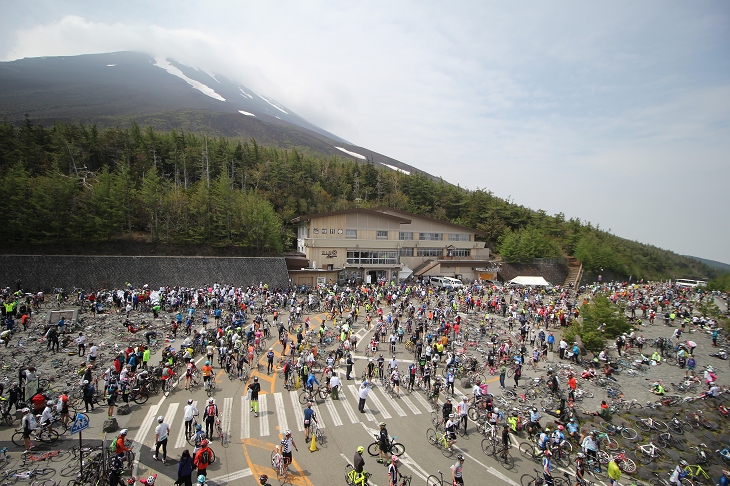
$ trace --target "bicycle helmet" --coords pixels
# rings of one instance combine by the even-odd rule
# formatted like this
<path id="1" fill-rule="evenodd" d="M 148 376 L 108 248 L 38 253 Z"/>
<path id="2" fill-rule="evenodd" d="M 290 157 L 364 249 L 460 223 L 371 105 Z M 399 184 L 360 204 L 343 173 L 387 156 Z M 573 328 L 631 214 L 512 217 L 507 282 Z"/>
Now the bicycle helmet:
<path id="1" fill-rule="evenodd" d="M 215 403 L 214 402 L 214 397 L 213 399 L 212 397 L 208 399 L 208 403 L 211 404 Z"/>
<path id="2" fill-rule="evenodd" d="M 362 446 L 358 446 L 357 451 L 358 454 L 362 454 L 364 451 L 364 447 Z"/>
<path id="3" fill-rule="evenodd" d="M 465 459 L 463 455 L 461 454 L 460 454 L 457 456 L 457 460 L 463 462 Z"/>
<path id="4" fill-rule="evenodd" d="M 386 425 L 386 423 L 384 422 L 382 422 L 378 425 L 381 427 L 385 427 Z"/>
<path id="5" fill-rule="evenodd" d="M 205 364 L 206 365 L 210 365 L 210 361 L 206 361 Z"/>
<path id="6" fill-rule="evenodd" d="M 202 426 L 201 424 L 197 424 L 195 427 L 196 432 L 197 431 L 202 430 Z"/>
<path id="7" fill-rule="evenodd" d="M 397 463 L 399 460 L 398 456 L 397 455 L 393 455 L 391 456 L 391 460 L 393 463 Z"/>
<path id="8" fill-rule="evenodd" d="M 557 429 L 560 431 L 563 431 L 564 430 L 564 426 L 562 425 L 558 425 Z"/>
<path id="9" fill-rule="evenodd" d="M 450 413 L 449 416 L 449 418 L 454 418 L 455 416 L 455 414 L 454 413 Z"/>
<path id="10" fill-rule="evenodd" d="M 156 478 L 153 476 L 149 476 L 147 479 L 146 484 L 149 486 L 150 486 L 154 485 L 155 481 Z"/>
<path id="11" fill-rule="evenodd" d="M 585 458 L 585 454 L 581 452 L 580 452 L 577 454 L 577 458 L 580 459 L 581 459 Z"/>
<path id="12" fill-rule="evenodd" d="M 264 474 L 264 475 L 259 476 L 259 481 L 261 485 L 264 485 L 268 480 L 268 476 Z"/>
<path id="13" fill-rule="evenodd" d="M 120 435 L 123 436 L 128 434 L 128 429 L 125 428 L 120 431 Z"/>
<path id="14" fill-rule="evenodd" d="M 50 407 L 54 405 L 54 401 L 52 400 L 48 400 L 46 403 L 47 406 Z"/>
<path id="15" fill-rule="evenodd" d="M 193 402 L 193 401 L 192 399 L 188 399 L 188 403 L 190 406 Z"/>
<path id="16" fill-rule="evenodd" d="M 254 382 L 258 382 L 258 377 L 254 377 Z"/>
<path id="17" fill-rule="evenodd" d="M 682 459 L 681 461 L 680 459 L 680 465 L 683 467 L 687 467 L 688 465 L 687 461 L 686 461 Z"/>
<path id="18" fill-rule="evenodd" d="M 499 413 L 499 408 L 495 407 L 494 410 L 495 413 Z"/>
<path id="19" fill-rule="evenodd" d="M 381 354 L 378 356 L 382 358 L 384 356 Z"/>
<path id="20" fill-rule="evenodd" d="M 544 432 L 546 432 L 546 433 L 551 431 L 552 430 L 548 427 L 545 427 Z"/>
<path id="21" fill-rule="evenodd" d="M 462 399 L 465 403 L 468 399 L 466 396 L 463 396 Z"/>
<path id="22" fill-rule="evenodd" d="M 201 474 L 197 478 L 198 484 L 205 484 L 206 480 L 206 476 L 205 476 Z"/>
<path id="23" fill-rule="evenodd" d="M 164 417 L 163 416 L 159 416 L 157 419 L 158 423 L 162 423 L 164 421 Z"/>
<path id="24" fill-rule="evenodd" d="M 201 442 L 201 447 L 206 447 L 209 443 L 210 442 L 206 439 L 203 439 Z"/>
<path id="25" fill-rule="evenodd" d="M 368 359 L 369 362 L 373 362 L 373 359 L 371 358 Z"/>
<path id="26" fill-rule="evenodd" d="M 22 413 L 29 413 L 30 411 L 31 410 L 27 407 L 22 409 Z"/>
<path id="27" fill-rule="evenodd" d="M 291 430 L 287 429 L 285 432 L 285 436 L 287 436 L 291 435 L 292 431 L 291 433 Z"/>
<path id="28" fill-rule="evenodd" d="M 84 380 L 82 383 L 82 385 L 86 385 L 89 384 L 89 380 Z"/>

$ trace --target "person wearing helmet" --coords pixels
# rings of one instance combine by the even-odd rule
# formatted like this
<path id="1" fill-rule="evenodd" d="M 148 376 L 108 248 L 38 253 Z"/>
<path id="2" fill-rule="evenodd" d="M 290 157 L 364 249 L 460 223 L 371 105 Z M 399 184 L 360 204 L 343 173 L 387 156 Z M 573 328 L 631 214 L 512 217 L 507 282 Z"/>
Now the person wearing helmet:
<path id="1" fill-rule="evenodd" d="M 671 474 L 669 481 L 671 485 L 681 486 L 681 480 L 686 477 L 689 473 L 689 469 L 687 469 L 688 463 L 684 460 L 680 460 L 678 465 L 674 469 Z"/>
<path id="2" fill-rule="evenodd" d="M 720 478 L 717 483 L 718 486 L 730 486 L 730 471 L 726 470 L 722 470 L 722 475 Z"/>
<path id="3" fill-rule="evenodd" d="M 292 461 L 292 448 L 298 452 L 298 448 L 292 436 L 292 431 L 287 429 L 284 434 L 285 436 L 280 443 L 284 465 L 286 469 Z"/>
<path id="4" fill-rule="evenodd" d="M 162 447 L 163 453 L 162 463 L 165 464 L 166 462 L 167 446 L 168 438 L 170 431 L 170 426 L 164 422 L 164 416 L 159 416 L 157 420 L 158 424 L 155 430 L 155 451 L 153 457 L 154 460 L 158 460 L 160 447 Z"/>
<path id="5" fill-rule="evenodd" d="M 250 411 L 255 413 L 255 417 L 258 417 L 259 393 L 261 389 L 261 386 L 258 380 L 258 377 L 254 376 L 252 382 L 248 386 L 248 393 L 250 401 Z"/>
<path id="6" fill-rule="evenodd" d="M 578 452 L 575 460 L 576 464 L 575 474 L 576 478 L 576 481 L 573 486 L 579 486 L 583 483 L 585 471 L 585 456 L 582 452 Z"/>
<path id="7" fill-rule="evenodd" d="M 365 462 L 362 456 L 364 450 L 364 446 L 358 446 L 356 450 L 356 454 L 354 455 L 353 466 L 353 475 L 351 479 L 354 484 L 358 484 L 363 481 L 364 469 Z"/>
<path id="8" fill-rule="evenodd" d="M 457 462 L 451 467 L 452 473 L 452 485 L 464 485 L 463 476 L 463 466 L 465 459 L 462 454 L 457 454 Z"/>
<path id="9" fill-rule="evenodd" d="M 507 453 L 511 444 L 511 436 L 509 432 L 510 428 L 509 424 L 504 424 L 501 437 L 502 439 L 502 450 L 500 454 L 501 457 L 506 459 Z"/>
<path id="10" fill-rule="evenodd" d="M 213 398 L 209 398 L 208 403 L 206 407 L 204 412 L 205 426 L 206 437 L 211 438 L 213 433 L 215 421 L 218 416 L 219 411 L 217 406 Z"/>
<path id="11" fill-rule="evenodd" d="M 193 441 L 194 445 L 193 455 L 195 455 L 202 446 L 202 440 L 206 439 L 206 435 L 201 424 L 196 424 L 195 428 L 194 439 Z"/>
<path id="12" fill-rule="evenodd" d="M 203 377 L 204 385 L 204 389 L 207 390 L 212 386 L 212 367 L 210 361 L 206 361 L 204 365 L 201 370 Z"/>
<path id="13" fill-rule="evenodd" d="M 312 402 L 308 402 L 305 407 L 303 411 L 304 425 L 305 443 L 309 443 L 310 426 L 312 421 L 318 423 L 315 411 L 312 408 Z"/>
<path id="14" fill-rule="evenodd" d="M 188 399 L 187 405 L 184 408 L 184 417 L 185 431 L 186 439 L 191 437 L 193 433 L 193 422 L 196 416 L 199 416 L 199 412 L 193 403 L 193 399 Z"/>
<path id="15" fill-rule="evenodd" d="M 264 474 L 259 476 L 259 484 L 262 486 L 270 486 L 268 482 L 268 476 Z"/>
<path id="16" fill-rule="evenodd" d="M 468 399 L 466 396 L 462 396 L 462 400 L 457 406 L 457 410 L 459 418 L 460 426 L 463 425 L 464 433 L 467 434 L 467 422 L 468 416 L 467 418 L 469 408 Z"/>
<path id="17" fill-rule="evenodd" d="M 379 456 L 378 463 L 383 464 L 386 459 L 387 461 L 387 455 L 390 451 L 391 442 L 389 434 L 387 430 L 385 421 L 379 424 L 380 429 L 378 437 L 379 447 Z"/>
<path id="18" fill-rule="evenodd" d="M 40 422 L 41 427 L 44 427 L 52 430 L 54 420 L 52 406 L 53 408 L 54 403 L 52 400 L 48 400 L 45 407 L 41 413 Z"/>
<path id="19" fill-rule="evenodd" d="M 114 455 L 109 462 L 109 486 L 129 486 L 122 478 L 124 467 L 123 460 L 123 456 Z"/>
<path id="20" fill-rule="evenodd" d="M 453 451 L 453 446 L 456 442 L 456 430 L 458 426 L 459 420 L 454 413 L 448 415 L 448 419 L 445 424 L 445 429 L 448 442 L 448 447 L 449 451 Z"/>
<path id="21" fill-rule="evenodd" d="M 214 461 L 214 453 L 210 447 L 207 439 L 203 439 L 201 442 L 201 446 L 195 455 L 193 462 L 195 467 L 198 469 L 198 474 L 207 477 L 207 469 L 210 464 Z"/>
<path id="22" fill-rule="evenodd" d="M 397 455 L 391 455 L 391 461 L 388 467 L 388 471 L 389 483 L 390 486 L 397 486 L 397 482 L 399 477 L 398 464 L 399 466 L 399 459 Z"/>
<path id="23" fill-rule="evenodd" d="M 131 451 L 131 448 L 127 447 L 126 443 L 126 438 L 129 430 L 125 428 L 121 430 L 116 440 L 115 445 L 115 455 L 122 457 L 129 451 Z"/>
<path id="24" fill-rule="evenodd" d="M 551 459 L 552 454 L 550 450 L 548 449 L 543 451 L 543 475 L 546 485 L 551 486 L 553 485 L 552 468 L 553 470 L 552 463 L 552 457 Z"/>
<path id="25" fill-rule="evenodd" d="M 38 425 L 33 414 L 30 413 L 30 408 L 26 407 L 22 409 L 23 416 L 21 420 L 21 424 L 23 431 L 23 440 L 24 446 L 26 451 L 30 451 L 34 446 L 30 441 L 30 437 L 32 432 L 38 428 Z"/>
<path id="26" fill-rule="evenodd" d="M 368 381 L 372 381 L 373 378 L 375 373 L 375 364 L 373 359 L 369 357 L 368 362 L 368 363 L 366 367 L 366 374 Z"/>

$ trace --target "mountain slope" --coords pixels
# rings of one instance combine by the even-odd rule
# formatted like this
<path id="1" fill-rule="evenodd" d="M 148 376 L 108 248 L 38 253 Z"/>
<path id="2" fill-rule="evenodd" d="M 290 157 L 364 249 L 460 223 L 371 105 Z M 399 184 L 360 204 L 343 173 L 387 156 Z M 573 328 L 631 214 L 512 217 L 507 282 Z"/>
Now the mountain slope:
<path id="1" fill-rule="evenodd" d="M 395 170 L 424 173 L 413 167 L 365 148 L 357 146 L 309 122 L 268 96 L 256 92 L 233 80 L 170 60 L 135 52 L 117 52 L 76 56 L 32 58 L 0 63 L 0 116 L 19 123 L 27 114 L 34 122 L 48 125 L 58 121 L 76 121 L 107 126 L 127 125 L 133 121 L 164 131 L 172 129 L 255 139 L 262 143 L 282 148 L 307 147 L 326 155 L 335 155 L 360 161 L 370 159 L 378 166 Z"/>

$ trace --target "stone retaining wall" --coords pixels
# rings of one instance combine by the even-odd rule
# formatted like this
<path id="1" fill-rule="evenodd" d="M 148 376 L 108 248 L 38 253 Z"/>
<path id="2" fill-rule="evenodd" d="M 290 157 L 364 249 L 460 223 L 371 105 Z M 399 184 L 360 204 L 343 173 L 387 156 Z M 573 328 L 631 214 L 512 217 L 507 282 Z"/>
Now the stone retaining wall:
<path id="1" fill-rule="evenodd" d="M 532 264 L 510 263 L 503 263 L 499 275 L 505 282 L 519 276 L 542 276 L 546 280 L 553 285 L 563 285 L 569 272 L 568 266 L 564 264 Z"/>
<path id="2" fill-rule="evenodd" d="M 0 285 L 9 287 L 15 291 L 18 279 L 25 291 L 50 290 L 56 286 L 69 290 L 75 287 L 86 289 L 103 288 L 122 288 L 127 281 L 137 288 L 147 283 L 152 289 L 168 285 L 172 286 L 199 287 L 217 283 L 244 286 L 263 282 L 272 287 L 287 286 L 290 282 L 284 257 L 263 257 L 259 258 L 227 257 L 83 256 L 33 255 L 0 255 Z"/>

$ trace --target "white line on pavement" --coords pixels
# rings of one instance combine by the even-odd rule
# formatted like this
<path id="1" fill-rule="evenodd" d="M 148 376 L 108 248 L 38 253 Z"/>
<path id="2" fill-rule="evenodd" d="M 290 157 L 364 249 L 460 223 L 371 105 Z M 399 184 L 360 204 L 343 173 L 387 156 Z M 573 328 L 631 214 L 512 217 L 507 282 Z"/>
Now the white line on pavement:
<path id="1" fill-rule="evenodd" d="M 232 418 L 232 414 L 233 398 L 231 397 L 224 398 L 223 411 L 223 415 L 224 419 L 222 422 L 223 433 L 225 438 L 230 440 L 230 434 Z"/>
<path id="2" fill-rule="evenodd" d="M 245 439 L 250 437 L 250 414 L 248 408 L 248 403 L 246 396 L 241 396 L 241 439 Z"/>
<path id="3" fill-rule="evenodd" d="M 289 393 L 296 418 L 297 427 L 300 432 L 304 430 L 303 425 L 303 421 L 304 421 L 302 409 L 300 403 L 299 405 L 298 397 L 296 393 Z"/>
<path id="4" fill-rule="evenodd" d="M 288 423 L 286 417 L 286 413 L 283 398 L 282 392 L 278 392 L 274 394 L 274 397 L 276 413 L 278 417 L 279 427 L 279 433 L 282 434 L 289 428 Z"/>
<path id="5" fill-rule="evenodd" d="M 269 435 L 269 419 L 267 411 L 267 399 L 268 395 L 264 394 L 259 396 L 259 405 L 258 412 L 260 423 L 260 436 L 265 437 Z"/>
<path id="6" fill-rule="evenodd" d="M 380 411 L 381 416 L 385 419 L 389 419 L 392 417 L 390 414 L 380 401 L 376 394 L 375 395 L 374 390 L 369 393 L 368 398 L 375 406 L 378 411 Z"/>

